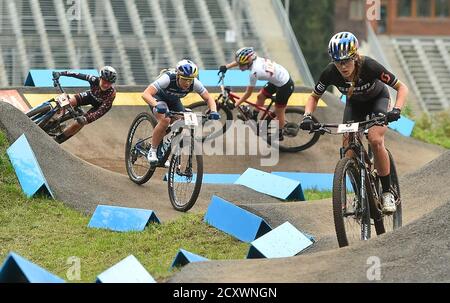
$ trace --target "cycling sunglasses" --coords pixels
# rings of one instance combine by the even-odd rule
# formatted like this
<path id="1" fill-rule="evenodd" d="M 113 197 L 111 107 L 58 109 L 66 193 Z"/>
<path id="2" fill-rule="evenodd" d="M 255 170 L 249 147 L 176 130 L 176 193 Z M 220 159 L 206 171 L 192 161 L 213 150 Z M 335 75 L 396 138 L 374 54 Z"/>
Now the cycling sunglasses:
<path id="1" fill-rule="evenodd" d="M 337 60 L 333 60 L 333 63 L 337 65 L 344 66 L 342 65 L 346 65 L 352 61 L 354 60 L 351 58 L 347 58 L 349 59 Z"/>
<path id="2" fill-rule="evenodd" d="M 192 81 L 190 82 L 194 81 L 195 78 L 190 77 L 186 77 L 179 75 L 179 78 L 184 80 L 187 81 Z"/>

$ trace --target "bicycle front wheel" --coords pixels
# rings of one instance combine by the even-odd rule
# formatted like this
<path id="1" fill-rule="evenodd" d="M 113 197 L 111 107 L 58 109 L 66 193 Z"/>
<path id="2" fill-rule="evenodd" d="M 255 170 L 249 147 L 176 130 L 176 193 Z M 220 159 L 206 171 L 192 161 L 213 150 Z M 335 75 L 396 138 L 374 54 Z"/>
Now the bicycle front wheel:
<path id="1" fill-rule="evenodd" d="M 281 152 L 298 152 L 306 149 L 314 145 L 318 141 L 320 137 L 320 133 L 317 132 L 309 133 L 306 131 L 301 130 L 299 126 L 303 118 L 304 110 L 300 108 L 287 107 L 285 113 L 285 119 L 286 123 L 283 129 L 283 134 L 284 140 L 277 142 L 272 142 L 272 146 L 278 145 Z M 316 124 L 318 121 L 315 117 L 311 117 Z"/>
<path id="2" fill-rule="evenodd" d="M 343 157 L 337 164 L 334 175 L 333 186 L 333 212 L 335 228 L 339 247 L 344 247 L 361 240 L 370 238 L 371 227 L 369 210 L 363 207 L 363 201 L 362 197 L 360 173 L 356 161 L 352 158 Z"/>
<path id="3" fill-rule="evenodd" d="M 224 134 L 229 126 L 226 122 L 229 120 L 233 120 L 233 115 L 231 111 L 220 103 L 216 103 L 218 113 L 221 115 L 221 119 L 217 121 L 208 120 L 205 118 L 202 119 L 202 123 L 199 135 L 198 134 L 199 138 L 202 142 L 213 139 Z M 205 101 L 200 101 L 187 106 L 190 109 L 194 112 L 199 112 L 205 115 L 210 111 Z"/>
<path id="4" fill-rule="evenodd" d="M 155 167 L 150 165 L 147 159 L 147 155 L 151 145 L 151 141 L 153 130 L 157 123 L 156 119 L 150 113 L 143 112 L 138 115 L 132 123 L 128 133 L 125 151 L 125 162 L 128 176 L 133 182 L 140 185 L 143 184 L 149 180 L 155 171 Z"/>
<path id="5" fill-rule="evenodd" d="M 194 154 L 194 142 L 191 142 L 190 147 L 182 148 L 177 148 L 171 159 L 168 174 L 168 188 L 169 198 L 173 207 L 178 211 L 186 212 L 187 211 L 194 206 L 200 192 L 203 175 L 203 156 Z"/>

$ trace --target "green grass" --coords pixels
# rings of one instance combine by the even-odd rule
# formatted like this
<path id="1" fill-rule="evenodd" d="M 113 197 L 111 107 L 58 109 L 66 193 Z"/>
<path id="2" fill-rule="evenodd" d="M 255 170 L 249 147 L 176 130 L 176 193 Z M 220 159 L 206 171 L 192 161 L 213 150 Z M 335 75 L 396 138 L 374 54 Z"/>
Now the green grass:
<path id="1" fill-rule="evenodd" d="M 306 201 L 317 200 L 325 199 L 333 197 L 332 196 L 332 192 L 330 191 L 321 191 L 316 189 L 312 189 L 310 190 L 306 190 L 305 189 L 304 194 Z"/>
<path id="2" fill-rule="evenodd" d="M 90 218 L 66 206 L 61 202 L 46 199 L 42 197 L 27 199 L 23 194 L 5 152 L 8 143 L 2 131 L 0 134 L 0 265 L 11 250 L 17 253 L 64 279 L 73 264 L 67 261 L 72 256 L 80 258 L 81 272 L 81 282 L 94 282 L 97 275 L 132 253 L 155 279 L 163 281 L 174 273 L 168 269 L 180 247 L 213 260 L 234 259 L 244 259 L 248 250 L 248 245 L 233 238 L 204 223 L 202 214 L 184 214 L 174 221 L 151 225 L 142 232 L 121 233 L 104 230 L 86 228 Z"/>
<path id="3" fill-rule="evenodd" d="M 423 114 L 420 118 L 416 120 L 416 124 L 413 131 L 412 135 L 413 137 L 431 144 L 436 144 L 444 147 L 450 149 L 450 111 L 447 111 L 436 114 L 431 115 Z"/>

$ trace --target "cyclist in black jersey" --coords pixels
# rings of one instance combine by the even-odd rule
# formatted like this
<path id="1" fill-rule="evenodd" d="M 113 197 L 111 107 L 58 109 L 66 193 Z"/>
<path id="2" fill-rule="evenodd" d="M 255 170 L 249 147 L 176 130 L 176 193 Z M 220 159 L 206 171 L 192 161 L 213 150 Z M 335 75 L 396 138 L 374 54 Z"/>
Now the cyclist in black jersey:
<path id="1" fill-rule="evenodd" d="M 405 103 L 408 92 L 408 88 L 383 66 L 375 60 L 369 57 L 360 55 L 358 51 L 359 44 L 357 39 L 351 32 L 341 32 L 334 35 L 329 42 L 328 51 L 332 61 L 325 69 L 307 101 L 304 118 L 300 127 L 305 130 L 310 130 L 313 124 L 311 116 L 317 106 L 318 101 L 329 85 L 334 85 L 343 94 L 347 96 L 343 119 L 343 123 L 364 121 L 366 116 L 371 114 L 386 115 L 389 122 L 395 121 L 400 118 L 401 110 Z M 383 211 L 387 213 L 395 212 L 396 208 L 393 194 L 389 192 L 390 186 L 390 166 L 389 157 L 384 144 L 384 137 L 387 127 L 375 126 L 369 130 L 368 139 L 374 153 L 375 165 L 381 180 L 383 191 Z M 390 104 L 389 92 L 386 84 L 398 91 L 394 107 L 389 112 Z M 345 147 L 348 142 L 348 137 L 344 136 L 343 143 Z"/>
<path id="2" fill-rule="evenodd" d="M 77 133 L 87 124 L 91 123 L 105 115 L 111 108 L 116 95 L 116 88 L 112 85 L 116 82 L 117 76 L 117 72 L 112 66 L 105 66 L 100 69 L 100 77 L 67 71 L 57 72 L 53 72 L 53 78 L 58 79 L 62 76 L 71 77 L 83 80 L 88 81 L 90 85 L 90 90 L 69 96 L 69 101 L 73 107 L 80 106 L 90 105 L 93 107 L 85 114 L 77 118 L 75 123 L 71 124 L 63 133 L 55 137 L 55 141 L 59 143 L 63 142 Z"/>
<path id="3" fill-rule="evenodd" d="M 152 138 L 151 147 L 148 156 L 148 161 L 152 164 L 157 163 L 158 159 L 156 153 L 157 148 L 164 136 L 166 130 L 172 120 L 165 115 L 168 110 L 172 111 L 181 112 L 185 110 L 180 99 L 193 91 L 199 94 L 207 103 L 210 110 L 208 118 L 212 120 L 219 120 L 220 116 L 217 110 L 215 101 L 203 85 L 198 79 L 198 67 L 190 60 L 185 59 L 178 62 L 175 70 L 168 70 L 163 73 L 152 83 L 147 87 L 142 96 L 146 103 L 150 105 L 156 118 L 159 122 L 154 129 Z"/>

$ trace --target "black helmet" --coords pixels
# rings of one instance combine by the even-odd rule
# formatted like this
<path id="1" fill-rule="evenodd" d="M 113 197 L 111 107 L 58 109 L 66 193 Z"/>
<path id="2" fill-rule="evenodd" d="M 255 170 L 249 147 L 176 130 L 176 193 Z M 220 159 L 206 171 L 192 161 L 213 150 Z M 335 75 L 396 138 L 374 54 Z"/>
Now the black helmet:
<path id="1" fill-rule="evenodd" d="M 104 66 L 100 71 L 100 78 L 101 78 L 112 83 L 115 83 L 117 78 L 117 73 L 115 69 L 113 67 L 109 66 Z"/>

